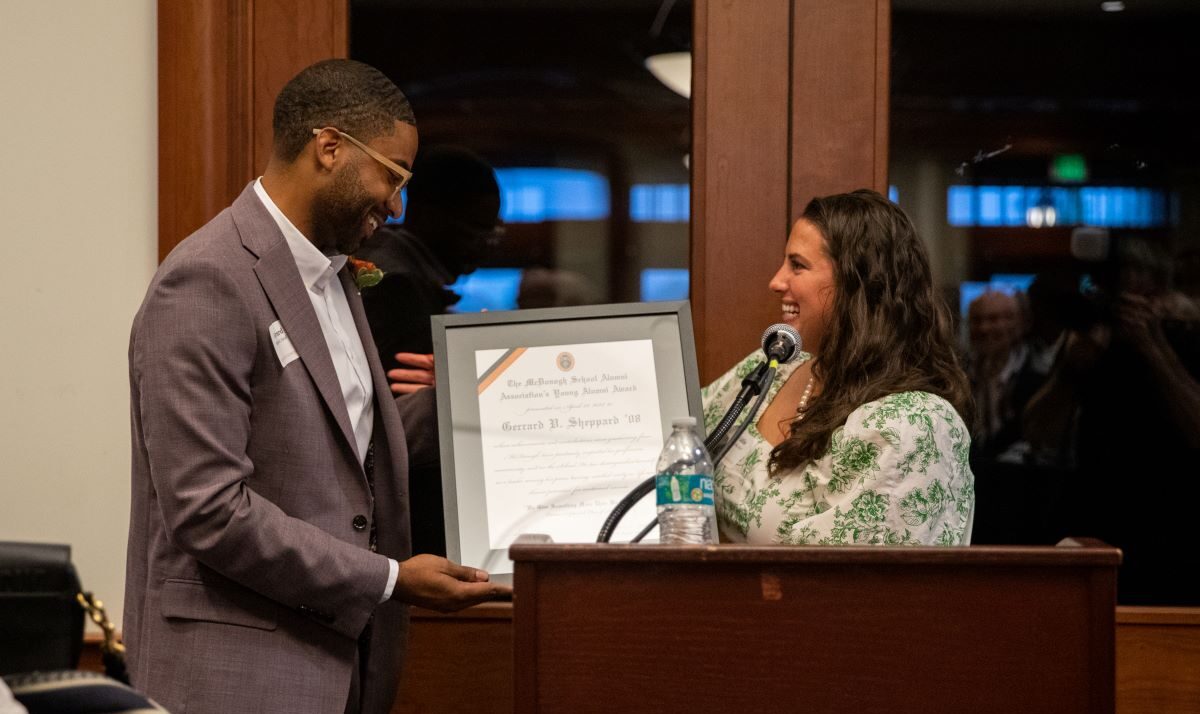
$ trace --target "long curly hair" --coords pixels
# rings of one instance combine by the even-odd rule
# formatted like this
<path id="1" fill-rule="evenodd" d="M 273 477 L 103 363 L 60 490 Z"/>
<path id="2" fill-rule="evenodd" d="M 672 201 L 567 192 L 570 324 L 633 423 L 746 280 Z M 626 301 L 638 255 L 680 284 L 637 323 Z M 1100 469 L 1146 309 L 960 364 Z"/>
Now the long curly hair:
<path id="1" fill-rule="evenodd" d="M 821 388 L 802 418 L 791 422 L 789 437 L 772 450 L 769 472 L 774 476 L 793 469 L 827 452 L 833 433 L 857 407 L 891 394 L 909 391 L 924 391 L 947 399 L 969 427 L 974 413 L 969 383 L 956 353 L 950 310 L 935 292 L 927 253 L 910 219 L 900 208 L 875 191 L 863 190 L 812 199 L 801 217 L 812 224 L 824 238 L 825 249 L 833 265 L 835 294 L 820 354 L 814 355 L 813 374 Z"/>

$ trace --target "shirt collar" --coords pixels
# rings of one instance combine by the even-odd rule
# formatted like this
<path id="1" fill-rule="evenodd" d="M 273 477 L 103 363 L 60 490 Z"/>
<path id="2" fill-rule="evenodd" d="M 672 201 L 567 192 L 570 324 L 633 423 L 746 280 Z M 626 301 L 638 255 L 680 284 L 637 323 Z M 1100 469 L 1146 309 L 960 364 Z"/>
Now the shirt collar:
<path id="1" fill-rule="evenodd" d="M 278 207 L 264 189 L 261 177 L 254 182 L 255 193 L 278 226 L 286 241 L 293 256 L 305 287 L 309 290 L 316 289 L 323 290 L 330 280 L 345 264 L 347 260 L 345 255 L 326 256 L 308 239 L 304 236 Z"/>

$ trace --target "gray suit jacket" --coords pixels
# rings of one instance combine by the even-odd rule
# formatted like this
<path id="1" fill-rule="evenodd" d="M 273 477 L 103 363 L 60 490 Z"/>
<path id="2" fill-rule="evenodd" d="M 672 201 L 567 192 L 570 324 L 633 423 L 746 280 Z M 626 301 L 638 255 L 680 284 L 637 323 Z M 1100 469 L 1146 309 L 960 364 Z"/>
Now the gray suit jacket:
<path id="1" fill-rule="evenodd" d="M 129 351 L 133 445 L 132 492 L 124 626 L 132 683 L 173 712 L 343 712 L 360 634 L 371 621 L 367 675 L 361 684 L 363 712 L 387 712 L 393 700 L 407 627 L 407 608 L 396 602 L 379 603 L 389 571 L 386 555 L 403 561 L 410 551 L 405 432 L 378 361 L 357 290 L 345 269 L 341 276 L 374 379 L 376 468 L 373 495 L 355 451 L 353 432 L 324 337 L 286 241 L 250 186 L 231 206 L 179 245 L 159 267 L 134 322 Z M 278 320 L 300 357 L 283 366 L 268 330 Z M 369 528 L 355 528 L 359 515 L 377 524 L 378 554 L 368 549 Z"/>

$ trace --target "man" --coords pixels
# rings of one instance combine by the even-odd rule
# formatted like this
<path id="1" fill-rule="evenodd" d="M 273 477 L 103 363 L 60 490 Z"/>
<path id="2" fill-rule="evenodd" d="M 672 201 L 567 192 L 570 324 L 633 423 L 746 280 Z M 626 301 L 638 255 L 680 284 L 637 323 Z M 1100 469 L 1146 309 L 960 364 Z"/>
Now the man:
<path id="1" fill-rule="evenodd" d="M 358 250 L 357 257 L 374 263 L 385 275 L 379 284 L 362 290 L 366 316 L 388 376 L 417 375 L 410 384 L 393 383 L 392 390 L 400 395 L 433 383 L 431 316 L 446 313 L 460 298 L 448 287 L 460 276 L 476 271 L 489 245 L 499 237 L 500 192 L 493 169 L 482 157 L 462 147 L 442 146 L 423 151 L 415 167 L 416 177 L 409 187 L 404 226 L 386 226 Z M 446 546 L 440 464 L 435 454 L 433 459 L 410 461 L 411 528 L 413 552 L 446 555 Z M 433 399 L 428 393 L 417 398 Z"/>
<path id="2" fill-rule="evenodd" d="M 976 298 L 968 305 L 969 351 L 967 368 L 976 402 L 976 432 L 971 440 L 974 452 L 992 457 L 996 456 L 1020 437 L 1019 420 L 1021 405 L 1014 403 L 1013 387 L 1018 374 L 1024 368 L 1027 355 L 1026 347 L 1021 340 L 1019 303 L 1013 295 L 997 291 L 987 291 Z"/>
<path id="3" fill-rule="evenodd" d="M 408 101 L 384 75 L 362 63 L 334 59 L 305 68 L 279 93 L 274 110 L 274 149 L 266 171 L 227 209 L 179 245 L 158 269 L 134 322 L 129 350 L 133 438 L 132 498 L 124 629 L 133 684 L 173 712 L 387 712 L 394 696 L 407 622 L 407 602 L 440 609 L 457 609 L 506 592 L 481 572 L 429 555 L 409 558 L 406 430 L 385 381 L 346 259 L 389 216 L 401 213 L 400 193 L 417 150 L 417 134 Z"/>

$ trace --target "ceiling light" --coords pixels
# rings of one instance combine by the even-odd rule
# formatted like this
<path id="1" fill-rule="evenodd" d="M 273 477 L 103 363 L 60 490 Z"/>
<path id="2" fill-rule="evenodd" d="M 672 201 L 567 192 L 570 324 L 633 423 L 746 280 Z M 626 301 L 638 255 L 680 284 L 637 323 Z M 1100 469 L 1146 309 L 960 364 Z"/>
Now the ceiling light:
<path id="1" fill-rule="evenodd" d="M 1106 0 L 1100 4 L 1101 10 L 1105 12 L 1120 12 L 1125 10 L 1125 3 L 1120 0 Z"/>
<path id="2" fill-rule="evenodd" d="M 673 91 L 686 98 L 690 98 L 691 84 L 691 52 L 670 52 L 648 56 L 645 62 L 645 66 L 657 79 Z"/>

